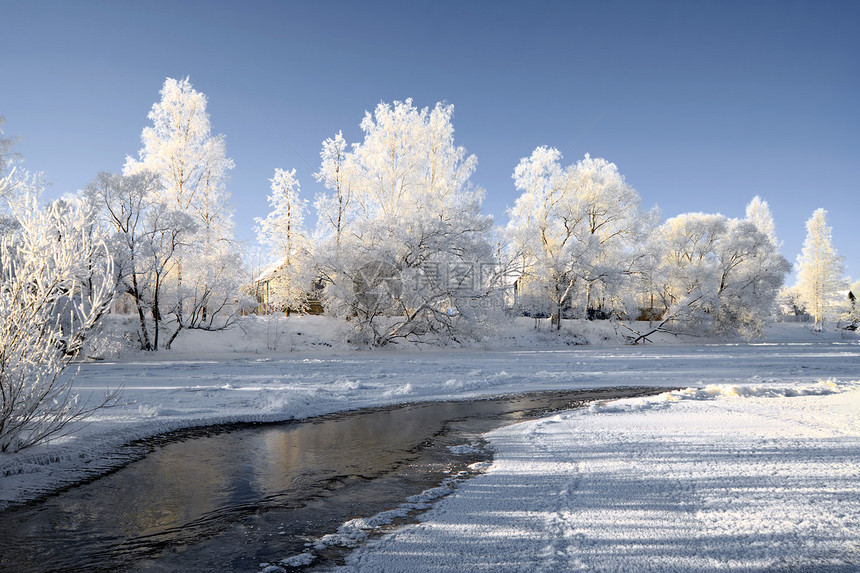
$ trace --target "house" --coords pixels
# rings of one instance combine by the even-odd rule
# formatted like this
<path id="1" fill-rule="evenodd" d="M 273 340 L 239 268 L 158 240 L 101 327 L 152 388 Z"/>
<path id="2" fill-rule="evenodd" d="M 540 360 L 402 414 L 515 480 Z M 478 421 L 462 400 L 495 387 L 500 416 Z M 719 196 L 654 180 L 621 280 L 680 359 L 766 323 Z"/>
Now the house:
<path id="1" fill-rule="evenodd" d="M 300 289 L 291 284 L 293 279 L 287 272 L 287 265 L 280 263 L 275 263 L 268 268 L 255 279 L 251 288 L 251 293 L 256 299 L 258 304 L 256 312 L 260 314 L 267 314 L 273 312 L 285 312 L 288 316 L 293 312 L 318 315 L 323 313 L 322 298 L 324 283 L 320 280 L 313 281 L 304 289 Z M 288 305 L 283 301 L 288 298 L 299 299 L 301 303 Z M 290 296 L 284 296 L 291 288 L 300 291 Z"/>

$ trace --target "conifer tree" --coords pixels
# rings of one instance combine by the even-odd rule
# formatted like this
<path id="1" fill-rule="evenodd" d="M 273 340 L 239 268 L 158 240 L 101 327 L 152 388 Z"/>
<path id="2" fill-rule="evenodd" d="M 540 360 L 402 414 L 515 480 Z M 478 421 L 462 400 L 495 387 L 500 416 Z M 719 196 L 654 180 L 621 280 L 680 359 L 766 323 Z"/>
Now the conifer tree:
<path id="1" fill-rule="evenodd" d="M 818 208 L 806 223 L 807 233 L 802 251 L 798 258 L 798 289 L 801 301 L 814 320 L 815 328 L 820 329 L 825 321 L 833 316 L 841 301 L 840 291 L 847 289 L 847 282 L 844 277 L 843 261 L 831 243 L 832 228 L 827 225 L 826 210 Z"/>

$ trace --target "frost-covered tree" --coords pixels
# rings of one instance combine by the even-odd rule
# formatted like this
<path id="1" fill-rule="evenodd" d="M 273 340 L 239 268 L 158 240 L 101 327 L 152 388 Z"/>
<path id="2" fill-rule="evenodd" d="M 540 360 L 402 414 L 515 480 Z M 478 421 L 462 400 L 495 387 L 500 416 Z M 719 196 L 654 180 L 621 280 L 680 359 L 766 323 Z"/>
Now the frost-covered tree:
<path id="1" fill-rule="evenodd" d="M 6 122 L 5 117 L 0 116 L 0 177 L 3 177 L 11 162 L 17 155 L 10 150 L 16 141 L 17 138 L 5 136 L 2 127 Z"/>
<path id="2" fill-rule="evenodd" d="M 181 239 L 185 236 L 190 241 L 193 223 L 179 211 L 171 211 L 157 201 L 161 188 L 159 175 L 150 171 L 141 171 L 132 175 L 99 174 L 87 188 L 86 192 L 89 202 L 97 209 L 110 233 L 108 243 L 116 265 L 118 292 L 129 296 L 134 304 L 139 323 L 138 336 L 142 350 L 157 350 L 164 341 L 162 335 L 169 312 L 167 288 L 169 274 L 173 270 L 174 256 Z"/>
<path id="3" fill-rule="evenodd" d="M 781 247 L 781 243 L 777 239 L 775 223 L 767 201 L 763 200 L 759 196 L 755 196 L 746 207 L 746 219 L 754 224 L 759 231 L 769 238 L 774 245 Z"/>
<path id="4" fill-rule="evenodd" d="M 34 186 L 31 178 L 15 178 L 13 173 L 0 181 L 0 196 L 5 197 L 6 207 L 18 223 L 15 230 L 0 237 L 0 452 L 15 451 L 38 443 L 66 431 L 71 423 L 110 403 L 116 395 L 112 394 L 97 402 L 81 401 L 72 388 L 73 378 L 62 374 L 112 301 L 114 282 L 112 263 L 87 204 L 78 198 L 69 198 L 40 207 L 38 201 L 40 190 Z"/>
<path id="5" fill-rule="evenodd" d="M 315 205 L 318 216 L 321 220 L 318 229 L 322 234 L 323 238 L 334 238 L 334 244 L 339 246 L 341 235 L 345 232 L 350 221 L 350 216 L 354 214 L 350 204 L 352 193 L 351 186 L 354 182 L 354 175 L 351 171 L 352 162 L 341 131 L 333 138 L 326 139 L 323 143 L 323 148 L 321 152 L 321 170 L 315 174 L 315 178 L 324 185 L 332 193 L 321 193 L 317 195 Z"/>
<path id="6" fill-rule="evenodd" d="M 417 109 L 410 100 L 388 104 L 382 103 L 360 123 L 365 138 L 348 152 L 340 134 L 324 144 L 321 169 L 317 176 L 331 193 L 317 199 L 320 211 L 316 263 L 326 281 L 325 304 L 327 310 L 348 320 L 351 327 L 350 340 L 380 346 L 399 339 L 443 343 L 481 335 L 493 310 L 494 282 L 498 273 L 489 236 L 493 221 L 479 210 L 483 193 L 469 182 L 478 161 L 454 144 L 453 106 L 438 104 L 432 109 Z"/>
<path id="7" fill-rule="evenodd" d="M 193 88 L 188 77 L 182 80 L 167 78 L 161 90 L 161 100 L 155 103 L 148 115 L 152 125 L 144 128 L 141 137 L 143 145 L 138 160 L 127 156 L 124 174 L 130 174 L 144 170 L 155 171 L 162 180 L 161 201 L 171 210 L 181 211 L 193 217 L 198 224 L 204 252 L 220 241 L 232 241 L 232 217 L 226 185 L 228 172 L 235 164 L 227 155 L 224 135 L 212 135 L 206 96 Z"/>
<path id="8" fill-rule="evenodd" d="M 827 225 L 826 210 L 818 208 L 806 223 L 807 232 L 802 251 L 797 260 L 798 268 L 798 290 L 802 301 L 807 311 L 814 319 L 815 327 L 820 329 L 825 321 L 832 318 L 842 302 L 843 292 L 847 287 L 842 260 L 831 243 L 832 228 Z"/>
<path id="9" fill-rule="evenodd" d="M 801 297 L 797 285 L 789 287 L 785 285 L 778 294 L 777 301 L 779 313 L 783 315 L 797 317 L 806 316 L 805 308 L 801 300 Z"/>
<path id="10" fill-rule="evenodd" d="M 141 349 L 151 351 L 169 347 L 183 329 L 217 330 L 230 324 L 235 318 L 234 302 L 237 279 L 234 268 L 234 255 L 228 253 L 220 257 L 215 252 L 200 260 L 187 257 L 183 269 L 184 276 L 198 279 L 179 281 L 178 254 L 199 238 L 197 222 L 187 213 L 170 208 L 160 200 L 161 180 L 156 172 L 141 171 L 132 175 L 99 174 L 87 188 L 88 201 L 97 209 L 110 234 L 108 243 L 116 264 L 118 290 L 133 302 L 138 320 L 138 335 Z"/>
<path id="11" fill-rule="evenodd" d="M 127 156 L 124 174 L 130 175 L 150 170 L 158 175 L 161 185 L 149 200 L 152 205 L 159 205 L 159 226 L 170 221 L 183 226 L 176 229 L 162 229 L 155 242 L 160 245 L 173 244 L 167 276 L 163 277 L 165 292 L 170 294 L 166 308 L 159 304 L 158 313 L 162 319 L 170 314 L 172 333 L 167 340 L 168 345 L 182 329 L 218 330 L 231 325 L 235 319 L 233 304 L 238 293 L 241 259 L 232 235 L 232 214 L 226 189 L 227 173 L 235 164 L 226 155 L 224 135 L 212 135 L 205 94 L 195 91 L 188 78 L 177 80 L 168 78 L 162 87 L 160 101 L 154 104 L 148 116 L 153 125 L 144 128 L 141 138 L 143 145 L 137 160 Z"/>
<path id="12" fill-rule="evenodd" d="M 696 333 L 712 333 L 753 337 L 761 335 L 764 327 L 773 314 L 778 294 L 790 266 L 770 239 L 748 220 L 729 219 L 719 214 L 688 213 L 667 220 L 652 236 L 648 250 L 655 256 L 655 262 L 647 281 L 661 308 L 660 323 L 655 329 L 668 329 Z"/>
<path id="13" fill-rule="evenodd" d="M 128 295 L 134 302 L 140 326 L 138 334 L 142 350 L 152 350 L 151 330 L 148 323 L 153 317 L 152 300 L 150 278 L 146 267 L 149 263 L 144 245 L 144 221 L 155 189 L 161 185 L 157 174 L 145 171 L 129 176 L 123 176 L 102 172 L 88 185 L 85 191 L 88 201 L 101 216 L 109 233 L 108 244 L 116 266 L 118 295 Z"/>
<path id="14" fill-rule="evenodd" d="M 614 164 L 602 159 L 588 156 L 573 165 L 563 168 L 560 163 L 561 153 L 555 148 L 539 147 L 527 158 L 521 160 L 513 175 L 517 188 L 523 192 L 511 210 L 507 231 L 510 242 L 519 256 L 518 297 L 533 311 L 551 313 L 554 326 L 559 327 L 562 314 L 575 309 L 581 316 L 596 311 L 624 310 L 624 300 L 635 264 L 641 257 L 642 223 L 649 219 L 641 212 L 639 195 L 626 182 Z"/>
<path id="15" fill-rule="evenodd" d="M 275 261 L 268 278 L 269 302 L 280 309 L 299 308 L 303 306 L 312 277 L 308 276 L 309 256 L 309 241 L 305 227 L 304 218 L 307 208 L 307 201 L 300 197 L 300 184 L 295 175 L 295 169 L 288 171 L 276 169 L 273 177 L 270 181 L 272 193 L 267 197 L 271 210 L 267 217 L 257 219 L 258 242 L 268 247 L 271 259 Z"/>

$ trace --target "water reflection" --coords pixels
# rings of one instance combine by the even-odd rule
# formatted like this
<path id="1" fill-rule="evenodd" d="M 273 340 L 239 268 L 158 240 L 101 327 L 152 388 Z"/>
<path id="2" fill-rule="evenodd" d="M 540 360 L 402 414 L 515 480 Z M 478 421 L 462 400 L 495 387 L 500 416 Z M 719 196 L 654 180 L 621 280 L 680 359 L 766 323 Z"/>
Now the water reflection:
<path id="1" fill-rule="evenodd" d="M 468 402 L 418 404 L 327 417 L 301 423 L 263 426 L 171 443 L 106 477 L 75 488 L 40 503 L 0 513 L 0 571 L 110 571 L 133 570 L 234 571 L 300 551 L 309 537 L 332 531 L 340 523 L 358 514 L 371 515 L 438 483 L 455 463 L 466 464 L 445 449 L 505 423 L 595 396 L 581 391 Z M 620 389 L 614 395 L 631 395 L 631 389 Z"/>

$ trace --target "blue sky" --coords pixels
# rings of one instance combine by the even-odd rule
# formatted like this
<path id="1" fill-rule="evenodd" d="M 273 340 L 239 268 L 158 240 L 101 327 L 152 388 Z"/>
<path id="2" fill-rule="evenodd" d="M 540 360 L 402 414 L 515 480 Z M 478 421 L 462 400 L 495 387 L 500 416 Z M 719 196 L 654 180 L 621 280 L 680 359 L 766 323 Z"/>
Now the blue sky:
<path id="1" fill-rule="evenodd" d="M 321 142 L 341 129 L 349 143 L 360 140 L 359 122 L 377 103 L 412 98 L 420 108 L 443 100 L 455 105 L 456 142 L 479 158 L 473 182 L 487 190 L 484 208 L 502 224 L 517 195 L 511 176 L 516 163 L 540 144 L 560 148 L 568 165 L 587 153 L 614 161 L 647 206 L 658 205 L 666 217 L 697 210 L 741 217 L 751 197 L 761 195 L 771 206 L 786 257 L 793 262 L 803 243 L 805 222 L 818 206 L 828 210 L 835 248 L 846 258 L 846 273 L 860 279 L 860 243 L 857 231 L 860 179 L 860 2 L 805 1 L 553 2 L 61 2 L 0 0 L 0 115 L 7 116 L 6 133 L 23 137 L 17 147 L 28 169 L 45 172 L 55 195 L 84 187 L 101 170 L 120 172 L 126 155 L 137 155 L 140 133 L 165 77 L 190 77 L 194 87 L 208 96 L 213 131 L 226 134 L 228 155 L 236 161 L 231 180 L 237 238 L 254 242 L 253 218 L 266 215 L 269 180 L 275 168 L 296 168 L 306 199 L 321 190 L 311 175 L 318 167 Z"/>

